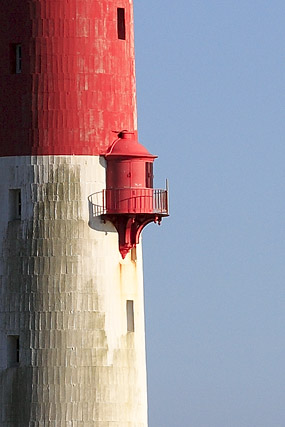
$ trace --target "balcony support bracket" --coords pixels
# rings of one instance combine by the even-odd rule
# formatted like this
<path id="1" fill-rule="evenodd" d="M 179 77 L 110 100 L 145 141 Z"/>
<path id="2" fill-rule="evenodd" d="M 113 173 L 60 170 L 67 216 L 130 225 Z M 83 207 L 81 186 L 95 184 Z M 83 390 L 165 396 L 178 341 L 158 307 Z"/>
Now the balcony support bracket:
<path id="1" fill-rule="evenodd" d="M 102 217 L 105 221 L 110 221 L 115 227 L 118 233 L 119 243 L 119 250 L 123 259 L 124 259 L 129 251 L 136 246 L 139 242 L 140 235 L 144 227 L 148 224 L 152 222 L 158 223 L 160 225 L 162 219 L 162 215 L 156 214 L 103 214 Z"/>

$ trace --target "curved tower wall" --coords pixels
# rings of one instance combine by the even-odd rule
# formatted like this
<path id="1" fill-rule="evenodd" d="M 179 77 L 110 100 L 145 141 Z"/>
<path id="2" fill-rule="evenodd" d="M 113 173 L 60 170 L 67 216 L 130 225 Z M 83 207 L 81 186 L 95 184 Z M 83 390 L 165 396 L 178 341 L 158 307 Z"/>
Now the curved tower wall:
<path id="1" fill-rule="evenodd" d="M 0 220 L 0 426 L 122 426 L 146 427 L 147 423 L 142 257 L 140 244 L 123 261 L 118 249 L 118 235 L 111 223 L 104 223 L 94 215 L 87 198 L 93 193 L 105 189 L 106 163 L 100 153 L 104 153 L 117 136 L 112 132 L 124 129 L 136 131 L 135 85 L 132 1 L 83 0 L 39 1 L 16 0 L 3 3 L 0 15 L 0 73 L 4 83 L 0 89 L 0 199 L 2 203 Z M 119 39 L 117 29 L 117 8 L 125 10 L 125 39 Z M 21 73 L 13 71 L 15 46 L 21 44 Z"/>
<path id="2" fill-rule="evenodd" d="M 4 156 L 15 155 L 96 155 L 105 152 L 115 138 L 115 131 L 127 130 L 136 131 L 136 101 L 133 22 L 132 0 L 14 0 L 1 5 L 0 22 L 0 49 L 1 101 L 0 154 Z M 118 39 L 118 9 L 124 9 L 125 21 L 125 39 Z M 17 73 L 14 59 L 16 44 L 21 44 L 21 73 Z"/>

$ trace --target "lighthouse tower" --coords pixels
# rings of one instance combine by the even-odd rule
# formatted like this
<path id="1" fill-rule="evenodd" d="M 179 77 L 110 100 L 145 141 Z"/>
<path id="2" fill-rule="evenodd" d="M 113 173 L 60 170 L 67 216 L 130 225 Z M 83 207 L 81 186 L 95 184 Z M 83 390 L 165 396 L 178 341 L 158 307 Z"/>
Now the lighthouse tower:
<path id="1" fill-rule="evenodd" d="M 147 409 L 142 262 L 140 233 L 149 222 L 159 222 L 167 213 L 167 191 L 153 189 L 153 164 L 155 157 L 137 140 L 135 74 L 132 0 L 15 0 L 2 2 L 0 14 L 0 346 L 0 426 L 94 426 L 147 427 Z"/>

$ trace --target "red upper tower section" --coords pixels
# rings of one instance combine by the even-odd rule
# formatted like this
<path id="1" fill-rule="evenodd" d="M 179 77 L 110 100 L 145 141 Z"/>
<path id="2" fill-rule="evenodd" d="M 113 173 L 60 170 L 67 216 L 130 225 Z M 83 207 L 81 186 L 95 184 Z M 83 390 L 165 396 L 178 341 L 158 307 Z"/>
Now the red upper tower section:
<path id="1" fill-rule="evenodd" d="M 97 155 L 106 152 L 114 138 L 114 130 L 126 129 L 136 132 L 136 111 L 133 12 L 132 0 L 14 0 L 1 2 L 0 38 L 0 156 L 27 155 Z"/>

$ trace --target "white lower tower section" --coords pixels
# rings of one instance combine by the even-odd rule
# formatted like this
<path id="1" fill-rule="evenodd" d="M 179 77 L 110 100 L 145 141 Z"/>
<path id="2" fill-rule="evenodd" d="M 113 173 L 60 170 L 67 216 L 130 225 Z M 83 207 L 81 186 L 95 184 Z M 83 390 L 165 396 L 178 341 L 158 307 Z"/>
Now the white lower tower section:
<path id="1" fill-rule="evenodd" d="M 0 426 L 40 426 L 147 427 L 147 406 L 142 261 L 140 244 L 122 261 L 118 248 L 118 235 L 111 223 L 104 224 L 99 217 L 94 217 L 87 197 L 105 187 L 105 160 L 95 156 L 25 156 L 0 158 L 0 237 L 1 271 L 0 294 Z"/>

